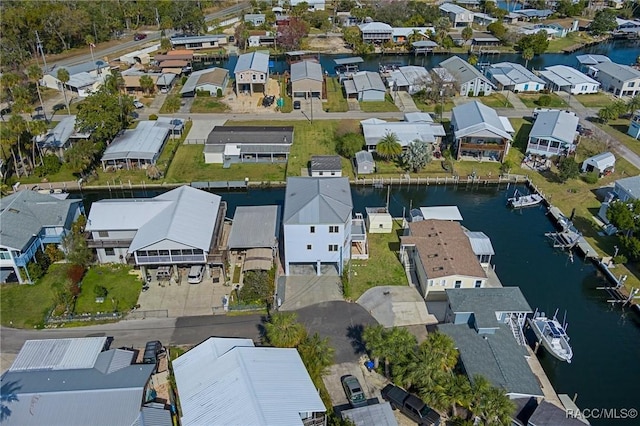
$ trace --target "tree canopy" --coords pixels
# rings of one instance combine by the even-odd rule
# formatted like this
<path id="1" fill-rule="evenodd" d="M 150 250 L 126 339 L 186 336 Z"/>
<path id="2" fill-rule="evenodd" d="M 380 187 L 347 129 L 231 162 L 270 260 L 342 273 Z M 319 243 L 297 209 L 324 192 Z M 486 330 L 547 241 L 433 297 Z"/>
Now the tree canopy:
<path id="1" fill-rule="evenodd" d="M 534 54 L 538 55 L 544 53 L 547 49 L 549 45 L 548 34 L 544 30 L 536 33 L 522 36 L 517 42 L 517 46 L 520 51 L 524 51 L 528 49 L 533 50 Z"/>
<path id="2" fill-rule="evenodd" d="M 598 11 L 595 15 L 593 20 L 589 26 L 589 31 L 594 35 L 601 35 L 617 29 L 616 16 L 616 12 L 611 9 L 603 9 Z"/>
<path id="3" fill-rule="evenodd" d="M 408 144 L 406 148 L 402 153 L 401 158 L 404 166 L 410 171 L 417 172 L 423 169 L 432 159 L 432 144 L 416 139 Z"/>
<path id="4" fill-rule="evenodd" d="M 376 153 L 381 157 L 387 160 L 389 160 L 396 157 L 402 153 L 402 147 L 396 134 L 390 132 L 385 135 L 378 143 L 376 146 Z"/>

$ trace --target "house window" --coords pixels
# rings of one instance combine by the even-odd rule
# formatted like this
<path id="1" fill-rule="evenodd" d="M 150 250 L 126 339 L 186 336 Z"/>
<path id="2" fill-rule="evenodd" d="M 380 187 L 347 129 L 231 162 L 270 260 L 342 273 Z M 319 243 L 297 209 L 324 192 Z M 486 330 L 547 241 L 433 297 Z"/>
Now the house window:
<path id="1" fill-rule="evenodd" d="M 6 251 L 0 251 L 0 259 L 2 259 L 6 260 L 11 259 L 11 257 L 10 252 Z"/>
<path id="2" fill-rule="evenodd" d="M 257 79 L 255 73 L 253 76 L 252 74 L 252 79 L 255 81 Z"/>
<path id="3" fill-rule="evenodd" d="M 441 282 L 441 286 L 444 286 L 442 287 L 446 286 L 446 279 L 442 279 Z"/>
<path id="4" fill-rule="evenodd" d="M 321 170 L 319 173 L 319 176 L 323 176 L 323 172 Z"/>
<path id="5" fill-rule="evenodd" d="M 105 255 L 108 256 L 113 256 L 115 255 L 115 251 L 114 248 L 105 248 Z"/>
<path id="6" fill-rule="evenodd" d="M 310 226 L 310 233 L 315 233 L 315 226 Z"/>
<path id="7" fill-rule="evenodd" d="M 307 250 L 312 250 L 312 245 L 310 244 L 307 245 Z"/>
<path id="8" fill-rule="evenodd" d="M 329 226 L 329 233 L 338 233 L 339 231 L 339 227 L 337 226 Z"/>
<path id="9" fill-rule="evenodd" d="M 456 280 L 454 284 L 454 288 L 458 289 L 461 288 L 462 284 L 462 281 L 460 280 Z"/>
<path id="10" fill-rule="evenodd" d="M 430 287 L 433 286 L 434 286 L 434 280 L 430 280 L 429 279 L 428 284 Z"/>
<path id="11" fill-rule="evenodd" d="M 329 245 L 328 247 L 328 251 L 331 252 L 337 252 L 338 250 L 338 245 L 336 244 L 332 244 L 334 245 Z"/>
<path id="12" fill-rule="evenodd" d="M 633 87 L 635 86 L 635 82 L 629 82 L 628 85 L 628 87 Z"/>
<path id="13" fill-rule="evenodd" d="M 476 288 L 481 288 L 482 286 L 482 280 L 476 280 L 474 286 Z"/>
<path id="14" fill-rule="evenodd" d="M 107 231 L 98 231 L 98 235 L 99 237 L 104 238 L 109 237 L 109 232 Z"/>

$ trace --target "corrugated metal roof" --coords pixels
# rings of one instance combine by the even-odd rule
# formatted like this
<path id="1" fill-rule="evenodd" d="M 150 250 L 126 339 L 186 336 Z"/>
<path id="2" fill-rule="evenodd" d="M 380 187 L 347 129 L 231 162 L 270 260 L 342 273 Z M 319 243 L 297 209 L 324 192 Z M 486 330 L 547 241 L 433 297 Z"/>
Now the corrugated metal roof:
<path id="1" fill-rule="evenodd" d="M 418 122 L 386 122 L 383 120 L 374 121 L 369 119 L 361 122 L 366 145 L 371 146 L 375 145 L 388 134 L 392 133 L 396 135 L 399 142 L 403 147 L 417 139 L 429 143 L 436 142 L 438 136 L 442 137 L 446 135 L 444 128 L 441 124 Z"/>
<path id="2" fill-rule="evenodd" d="M 455 4 L 451 3 L 445 3 L 441 5 L 440 5 L 439 9 L 442 11 L 449 13 L 462 14 L 467 13 L 471 14 L 472 12 Z"/>
<path id="3" fill-rule="evenodd" d="M 27 340 L 21 349 L 9 370 L 10 371 L 55 370 L 78 369 L 93 368 L 100 352 L 104 349 L 107 337 L 89 337 L 87 338 L 49 339 L 43 340 Z"/>
<path id="4" fill-rule="evenodd" d="M 311 171 L 340 171 L 342 168 L 341 160 L 340 156 L 336 155 L 317 155 L 311 157 Z"/>
<path id="5" fill-rule="evenodd" d="M 212 83 L 222 87 L 228 75 L 228 70 L 214 67 L 214 68 L 195 71 L 191 74 L 186 82 L 181 89 L 180 92 L 182 94 L 195 91 L 198 86 L 204 83 Z M 214 78 L 208 78 L 204 76 L 210 76 Z"/>
<path id="6" fill-rule="evenodd" d="M 361 92 L 371 90 L 386 92 L 386 88 L 379 74 L 374 72 L 366 71 L 361 71 L 353 75 L 353 81 L 355 88 L 357 92 Z"/>
<path id="7" fill-rule="evenodd" d="M 553 66 L 550 66 L 539 72 L 542 76 L 548 80 L 553 84 L 560 87 L 569 86 L 575 86 L 583 84 L 595 84 L 599 85 L 599 83 L 585 74 L 580 72 L 577 70 L 568 66 L 560 65 Z"/>
<path id="8" fill-rule="evenodd" d="M 504 85 L 512 85 L 532 82 L 544 84 L 544 81 L 520 64 L 507 62 L 502 62 L 500 63 L 492 64 L 488 71 L 493 79 Z"/>
<path id="9" fill-rule="evenodd" d="M 154 198 L 149 199 L 106 199 L 97 201 L 92 204 L 86 227 L 86 231 L 130 230 L 137 230 L 150 220 L 150 219 L 169 206 L 170 201 L 160 201 Z"/>
<path id="10" fill-rule="evenodd" d="M 616 186 L 618 186 L 626 192 L 630 194 L 634 199 L 640 199 L 640 176 L 631 177 L 620 179 L 614 182 Z"/>
<path id="11" fill-rule="evenodd" d="M 170 132 L 170 127 L 159 121 L 140 121 L 135 129 L 125 130 L 121 136 L 115 138 L 111 144 L 106 148 L 101 161 L 113 160 L 138 159 L 152 160 L 158 156 Z"/>
<path id="12" fill-rule="evenodd" d="M 359 24 L 358 26 L 362 33 L 372 32 L 376 33 L 383 32 L 387 32 L 392 33 L 394 28 L 390 25 L 382 22 L 370 22 L 368 23 Z"/>
<path id="13" fill-rule="evenodd" d="M 291 81 L 294 82 L 299 80 L 308 79 L 319 81 L 323 81 L 322 68 L 320 64 L 316 62 L 312 61 L 303 61 L 291 64 Z"/>
<path id="14" fill-rule="evenodd" d="M 109 374 L 131 365 L 133 360 L 134 353 L 133 351 L 118 349 L 108 350 L 99 354 L 94 367 L 99 371 L 105 374 Z"/>
<path id="15" fill-rule="evenodd" d="M 473 101 L 453 108 L 452 113 L 452 122 L 455 122 L 454 128 L 455 138 L 457 139 L 483 131 L 487 131 L 510 141 L 512 137 L 507 131 L 495 110 L 477 101 Z"/>
<path id="16" fill-rule="evenodd" d="M 604 55 L 588 54 L 584 55 L 580 55 L 576 56 L 576 58 L 580 64 L 585 65 L 593 65 L 604 62 L 611 62 L 610 58 Z"/>
<path id="17" fill-rule="evenodd" d="M 609 152 L 604 152 L 586 159 L 584 162 L 585 163 L 592 165 L 601 171 L 604 171 L 605 169 L 614 165 L 616 160 L 614 155 Z"/>
<path id="18" fill-rule="evenodd" d="M 264 73 L 268 73 L 269 59 L 269 55 L 264 53 L 258 52 L 251 52 L 239 56 L 236 66 L 234 70 L 234 74 L 245 71 L 250 70 L 256 71 Z"/>
<path id="19" fill-rule="evenodd" d="M 178 358 L 173 363 L 175 377 L 183 415 L 181 422 L 183 426 L 196 425 L 302 425 L 300 413 L 313 412 L 327 412 L 296 350 L 279 348 L 256 348 L 250 339 L 210 338 Z"/>
<path id="20" fill-rule="evenodd" d="M 457 56 L 454 56 L 441 62 L 439 67 L 445 68 L 461 85 L 479 78 L 489 85 L 493 86 L 493 84 L 476 68 L 464 60 Z"/>
<path id="21" fill-rule="evenodd" d="M 345 57 L 347 58 L 342 58 L 334 59 L 334 61 L 338 66 L 355 64 L 364 62 L 363 58 L 359 57 Z"/>
<path id="22" fill-rule="evenodd" d="M 54 128 L 50 130 L 42 137 L 38 137 L 37 140 L 38 145 L 42 147 L 53 147 L 57 148 L 64 147 L 71 136 L 75 131 L 76 116 L 74 115 L 62 118 Z"/>
<path id="23" fill-rule="evenodd" d="M 350 419 L 356 426 L 369 426 L 373 425 L 380 426 L 397 426 L 398 423 L 393 413 L 390 403 L 385 401 L 385 402 L 373 405 L 343 410 L 340 413 L 343 419 L 346 418 Z"/>
<path id="24" fill-rule="evenodd" d="M 130 426 L 173 426 L 173 423 L 170 411 L 164 408 L 164 404 L 154 403 L 148 403 L 143 406 L 138 418 L 135 423 Z"/>
<path id="25" fill-rule="evenodd" d="M 495 252 L 490 239 L 484 232 L 474 231 L 465 231 L 465 232 L 469 239 L 473 252 L 477 255 L 494 255 Z"/>
<path id="26" fill-rule="evenodd" d="M 423 112 L 405 112 L 404 117 L 404 121 L 408 122 L 419 123 L 434 123 L 433 117 L 429 113 Z"/>
<path id="27" fill-rule="evenodd" d="M 237 249 L 260 248 L 262 247 L 271 248 L 276 246 L 279 233 L 280 215 L 279 210 L 279 206 L 273 205 L 267 205 L 265 206 L 237 206 L 234 216 L 232 227 L 229 236 L 228 245 L 229 249 Z"/>
<path id="28" fill-rule="evenodd" d="M 599 71 L 595 78 L 597 78 L 600 73 L 606 74 L 622 82 L 626 82 L 631 80 L 640 79 L 640 71 L 634 68 L 627 65 L 624 65 L 611 62 L 603 62 L 592 66 Z"/>
<path id="29" fill-rule="evenodd" d="M 348 178 L 288 177 L 287 182 L 284 207 L 283 224 L 334 224 L 345 223 L 351 216 L 353 206 Z"/>
<path id="30" fill-rule="evenodd" d="M 362 150 L 362 151 L 357 152 L 355 156 L 356 160 L 356 163 L 359 165 L 367 163 L 374 164 L 374 161 L 373 156 L 370 152 Z"/>
<path id="31" fill-rule="evenodd" d="M 535 138 L 552 138 L 568 144 L 573 144 L 576 137 L 577 127 L 579 123 L 579 119 L 574 113 L 557 110 L 550 111 L 542 111 L 538 113 L 533 126 L 528 137 Z"/>
<path id="32" fill-rule="evenodd" d="M 438 220 L 459 221 L 464 220 L 457 206 L 433 206 L 431 207 L 419 207 L 424 220 L 433 219 Z"/>
<path id="33" fill-rule="evenodd" d="M 215 34 L 213 35 L 207 35 L 193 36 L 174 38 L 170 39 L 172 45 L 185 45 L 193 43 L 214 42 L 221 39 L 226 39 L 226 35 L 222 34 Z"/>

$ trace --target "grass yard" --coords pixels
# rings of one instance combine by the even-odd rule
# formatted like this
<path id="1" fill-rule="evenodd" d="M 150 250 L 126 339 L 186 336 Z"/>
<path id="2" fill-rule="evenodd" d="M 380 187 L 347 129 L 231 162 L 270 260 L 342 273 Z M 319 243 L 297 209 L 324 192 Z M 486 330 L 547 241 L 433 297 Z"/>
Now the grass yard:
<path id="1" fill-rule="evenodd" d="M 568 36 L 561 38 L 555 38 L 550 41 L 546 53 L 562 53 L 565 49 L 572 48 L 578 45 L 583 45 L 591 42 L 595 39 L 584 32 L 573 32 L 566 35 Z"/>
<path id="2" fill-rule="evenodd" d="M 326 78 L 327 101 L 323 103 L 323 108 L 329 112 L 344 112 L 348 111 L 348 103 L 343 94 L 342 87 L 339 83 L 337 77 Z"/>
<path id="3" fill-rule="evenodd" d="M 398 257 L 398 253 L 400 248 L 400 236 L 402 232 L 400 223 L 394 222 L 393 232 L 386 234 L 368 234 L 369 254 L 370 258 L 367 260 L 351 260 L 351 287 L 352 299 L 356 300 L 367 290 L 375 286 L 388 285 L 407 285 L 407 280 L 404 268 Z"/>
<path id="4" fill-rule="evenodd" d="M 281 107 L 279 107 L 280 111 L 284 113 L 289 113 L 293 111 L 293 102 L 291 98 L 287 92 L 287 85 L 282 77 L 279 77 L 280 96 L 284 101 L 284 105 Z"/>
<path id="5" fill-rule="evenodd" d="M 87 313 L 108 312 L 127 312 L 133 308 L 136 304 L 142 287 L 142 283 L 138 276 L 134 274 L 130 274 L 131 267 L 127 265 L 101 265 L 92 267 L 86 273 L 82 281 L 82 291 L 76 301 L 75 314 Z M 103 303 L 96 303 L 94 289 L 99 286 L 105 287 L 108 291 L 107 295 Z"/>
<path id="6" fill-rule="evenodd" d="M 583 94 L 575 96 L 582 105 L 589 108 L 599 108 L 607 106 L 614 102 L 614 98 L 610 95 L 606 93 L 600 92 L 596 94 Z"/>
<path id="7" fill-rule="evenodd" d="M 191 107 L 190 112 L 195 113 L 221 113 L 231 110 L 227 105 L 220 101 L 215 97 L 205 97 L 199 96 L 195 97 L 193 103 Z"/>
<path id="8" fill-rule="evenodd" d="M 477 98 L 480 102 L 490 107 L 495 108 L 513 108 L 513 105 L 509 102 L 505 96 L 500 93 L 491 93 L 493 94 L 482 96 Z"/>
<path id="9" fill-rule="evenodd" d="M 538 104 L 538 100 L 540 96 L 544 96 L 541 94 L 519 94 L 517 95 L 520 99 L 527 107 L 534 108 L 542 107 L 542 106 Z M 558 108 L 567 107 L 567 103 L 560 97 L 554 93 L 549 93 L 548 95 L 551 99 L 551 103 L 544 107 L 547 108 Z"/>
<path id="10" fill-rule="evenodd" d="M 19 181 L 23 184 L 41 184 L 40 186 L 45 189 L 48 189 L 48 184 L 45 182 L 64 182 L 77 181 L 78 177 L 70 170 L 67 163 L 63 163 L 58 173 L 54 174 L 50 174 L 45 177 L 47 178 L 40 177 L 32 174 L 28 177 L 22 176 L 18 178 L 13 176 L 8 180 L 12 181 Z"/>
<path id="11" fill-rule="evenodd" d="M 629 127 L 630 121 L 629 119 L 618 119 L 614 120 L 611 120 L 606 124 L 597 123 L 597 126 L 616 139 L 638 155 L 640 155 L 640 141 L 631 137 L 627 133 Z"/>
<path id="12" fill-rule="evenodd" d="M 399 111 L 390 95 L 387 94 L 385 97 L 385 101 L 373 101 L 359 102 L 361 111 L 374 113 L 379 112 L 395 112 Z"/>
<path id="13" fill-rule="evenodd" d="M 421 100 L 419 96 L 412 96 L 415 104 L 418 109 L 424 112 L 435 112 L 436 106 L 440 104 L 437 103 L 426 103 L 422 100 Z M 455 105 L 451 100 L 447 100 L 443 104 L 443 112 L 450 112 Z"/>

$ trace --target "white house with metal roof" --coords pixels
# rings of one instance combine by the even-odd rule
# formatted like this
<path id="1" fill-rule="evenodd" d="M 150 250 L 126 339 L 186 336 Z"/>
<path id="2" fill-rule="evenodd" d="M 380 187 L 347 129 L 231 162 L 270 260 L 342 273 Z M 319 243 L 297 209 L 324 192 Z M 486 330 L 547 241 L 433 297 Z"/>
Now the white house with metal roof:
<path id="1" fill-rule="evenodd" d="M 303 98 L 312 97 L 320 99 L 324 98 L 324 91 L 323 89 L 324 79 L 320 62 L 304 60 L 302 61 L 291 64 L 291 72 L 290 76 L 292 97 L 297 98 Z"/>
<path id="2" fill-rule="evenodd" d="M 10 426 L 65 425 L 92 425 L 101 426 L 124 425 L 152 426 L 172 426 L 171 411 L 157 408 L 151 417 L 143 417 L 142 410 L 151 399 L 149 395 L 151 388 L 150 379 L 156 364 L 135 364 L 135 352 L 121 349 L 108 349 L 107 337 L 91 337 L 86 338 L 35 340 L 26 341 L 11 367 L 0 378 L 0 385 L 3 391 L 3 409 L 2 424 Z M 11 391 L 11 398 L 4 399 L 6 393 Z"/>
<path id="3" fill-rule="evenodd" d="M 124 263 L 131 260 L 135 265 L 142 267 L 164 265 L 205 265 L 221 263 L 219 249 L 222 226 L 226 211 L 226 203 L 221 201 L 221 196 L 187 186 L 182 186 L 152 198 L 122 199 L 106 199 L 93 202 L 85 230 L 90 233 L 87 246 L 96 250 L 99 263 Z"/>
<path id="4" fill-rule="evenodd" d="M 611 93 L 615 96 L 620 98 L 625 97 L 633 97 L 640 94 L 640 71 L 633 67 L 612 62 L 604 62 L 590 66 L 590 75 L 600 82 L 604 91 Z"/>
<path id="5" fill-rule="evenodd" d="M 474 19 L 474 13 L 462 7 L 452 3 L 444 3 L 438 6 L 442 16 L 447 17 L 451 21 L 453 28 L 460 27 L 464 27 L 469 26 L 473 23 Z"/>
<path id="6" fill-rule="evenodd" d="M 458 56 L 454 56 L 440 63 L 440 67 L 446 69 L 455 79 L 459 86 L 459 91 L 462 96 L 479 96 L 482 94 L 487 95 L 491 94 L 494 88 L 494 84 L 476 68 Z"/>
<path id="7" fill-rule="evenodd" d="M 527 155 L 528 153 L 545 156 L 563 155 L 567 155 L 575 151 L 577 143 L 579 119 L 575 113 L 559 110 L 539 111 L 529 135 L 526 151 Z"/>
<path id="8" fill-rule="evenodd" d="M 283 5 L 287 3 L 292 7 L 294 7 L 303 2 L 308 5 L 308 10 L 310 11 L 325 10 L 325 0 L 291 0 L 288 2 L 283 1 L 285 0 L 279 0 L 279 4 Z"/>
<path id="9" fill-rule="evenodd" d="M 457 147 L 457 159 L 483 159 L 502 162 L 508 153 L 513 137 L 514 130 L 507 117 L 500 117 L 495 110 L 477 101 L 473 101 L 453 108 L 451 124 L 454 134 L 454 145 Z"/>
<path id="10" fill-rule="evenodd" d="M 180 91 L 181 97 L 194 97 L 198 91 L 204 91 L 209 92 L 213 96 L 217 95 L 218 90 L 221 90 L 223 95 L 225 94 L 229 79 L 229 71 L 223 68 L 213 67 L 215 68 L 201 70 L 192 72 L 183 86 Z"/>
<path id="11" fill-rule="evenodd" d="M 227 36 L 223 34 L 212 34 L 210 35 L 204 35 L 180 37 L 174 37 L 170 39 L 171 44 L 174 49 L 186 49 L 195 50 L 216 48 L 227 44 Z"/>
<path id="12" fill-rule="evenodd" d="M 61 199 L 45 194 L 41 194 L 35 191 L 23 190 L 0 198 L 0 282 L 16 281 L 20 283 L 31 282 L 27 267 L 28 263 L 32 260 L 38 250 L 44 251 L 46 244 L 60 245 L 63 237 L 71 230 L 72 223 L 84 212 L 82 201 L 78 199 Z"/>
<path id="13" fill-rule="evenodd" d="M 255 347 L 251 339 L 211 337 L 180 356 L 172 362 L 182 414 L 180 422 L 183 426 L 218 425 L 222 426 L 235 425 L 251 426 L 268 425 L 295 426 L 324 426 L 326 422 L 326 409 L 296 349 L 290 348 Z"/>
<path id="14" fill-rule="evenodd" d="M 388 122 L 384 120 L 373 118 L 360 121 L 362 127 L 365 140 L 366 149 L 371 152 L 374 152 L 378 143 L 388 134 L 395 134 L 399 142 L 403 148 L 416 140 L 437 145 L 439 144 L 446 133 L 442 125 L 438 123 L 421 121 Z"/>
<path id="15" fill-rule="evenodd" d="M 235 211 L 227 245 L 229 250 L 236 253 L 242 262 L 242 270 L 270 270 L 273 265 L 273 261 L 277 254 L 280 229 L 280 207 L 273 205 L 263 206 L 238 206 Z"/>
<path id="16" fill-rule="evenodd" d="M 109 64 L 101 60 L 95 60 L 71 66 L 56 66 L 50 72 L 45 74 L 41 81 L 42 85 L 55 90 L 62 91 L 63 83 L 57 78 L 57 74 L 60 69 L 64 69 L 68 71 L 70 79 L 64 85 L 66 89 L 78 94 L 79 97 L 86 97 L 99 88 L 104 80 L 110 73 L 111 68 Z"/>
<path id="17" fill-rule="evenodd" d="M 70 115 L 62 118 L 53 129 L 48 129 L 46 133 L 39 135 L 34 139 L 41 150 L 55 154 L 61 159 L 63 158 L 65 150 L 75 141 L 90 138 L 90 133 L 83 133 L 76 131 L 76 115 Z"/>
<path id="18" fill-rule="evenodd" d="M 618 198 L 620 200 L 624 202 L 627 201 L 640 199 L 640 176 L 635 176 L 617 180 L 614 184 L 614 192 Z"/>
<path id="19" fill-rule="evenodd" d="M 368 22 L 357 25 L 361 32 L 363 42 L 374 43 L 383 43 L 387 41 L 392 40 L 393 36 L 393 27 L 387 23 L 379 22 Z"/>
<path id="20" fill-rule="evenodd" d="M 265 93 L 269 77 L 269 55 L 261 52 L 252 52 L 240 55 L 237 62 L 234 70 L 234 74 L 236 82 L 236 93 L 249 92 L 252 96 L 254 92 Z"/>
<path id="21" fill-rule="evenodd" d="M 351 231 L 353 202 L 348 178 L 289 177 L 287 181 L 283 215 L 285 275 L 293 275 L 300 269 L 304 270 L 311 266 L 317 275 L 321 275 L 325 266 L 334 268 L 340 276 L 344 266 L 351 258 L 352 233 Z M 304 268 L 297 268 L 298 264 Z"/>
<path id="22" fill-rule="evenodd" d="M 359 101 L 385 101 L 386 87 L 379 74 L 374 72 L 366 71 L 360 71 L 352 75 L 350 79 L 343 80 L 343 84 L 347 98 L 355 98 Z"/>
<path id="23" fill-rule="evenodd" d="M 507 62 L 492 64 L 486 70 L 487 77 L 501 90 L 509 90 L 515 92 L 537 92 L 545 89 L 545 82 L 532 72 L 520 64 Z"/>
<path id="24" fill-rule="evenodd" d="M 546 66 L 545 70 L 539 71 L 540 77 L 548 83 L 547 87 L 552 91 L 564 91 L 574 95 L 583 94 L 588 94 L 597 93 L 600 87 L 600 83 L 583 73 L 571 67 L 563 65 Z"/>
<path id="25" fill-rule="evenodd" d="M 427 85 L 433 80 L 426 68 L 419 66 L 400 66 L 397 70 L 393 70 L 387 78 L 387 84 L 391 91 L 405 91 L 410 94 L 414 94 L 422 90 L 426 89 Z"/>

